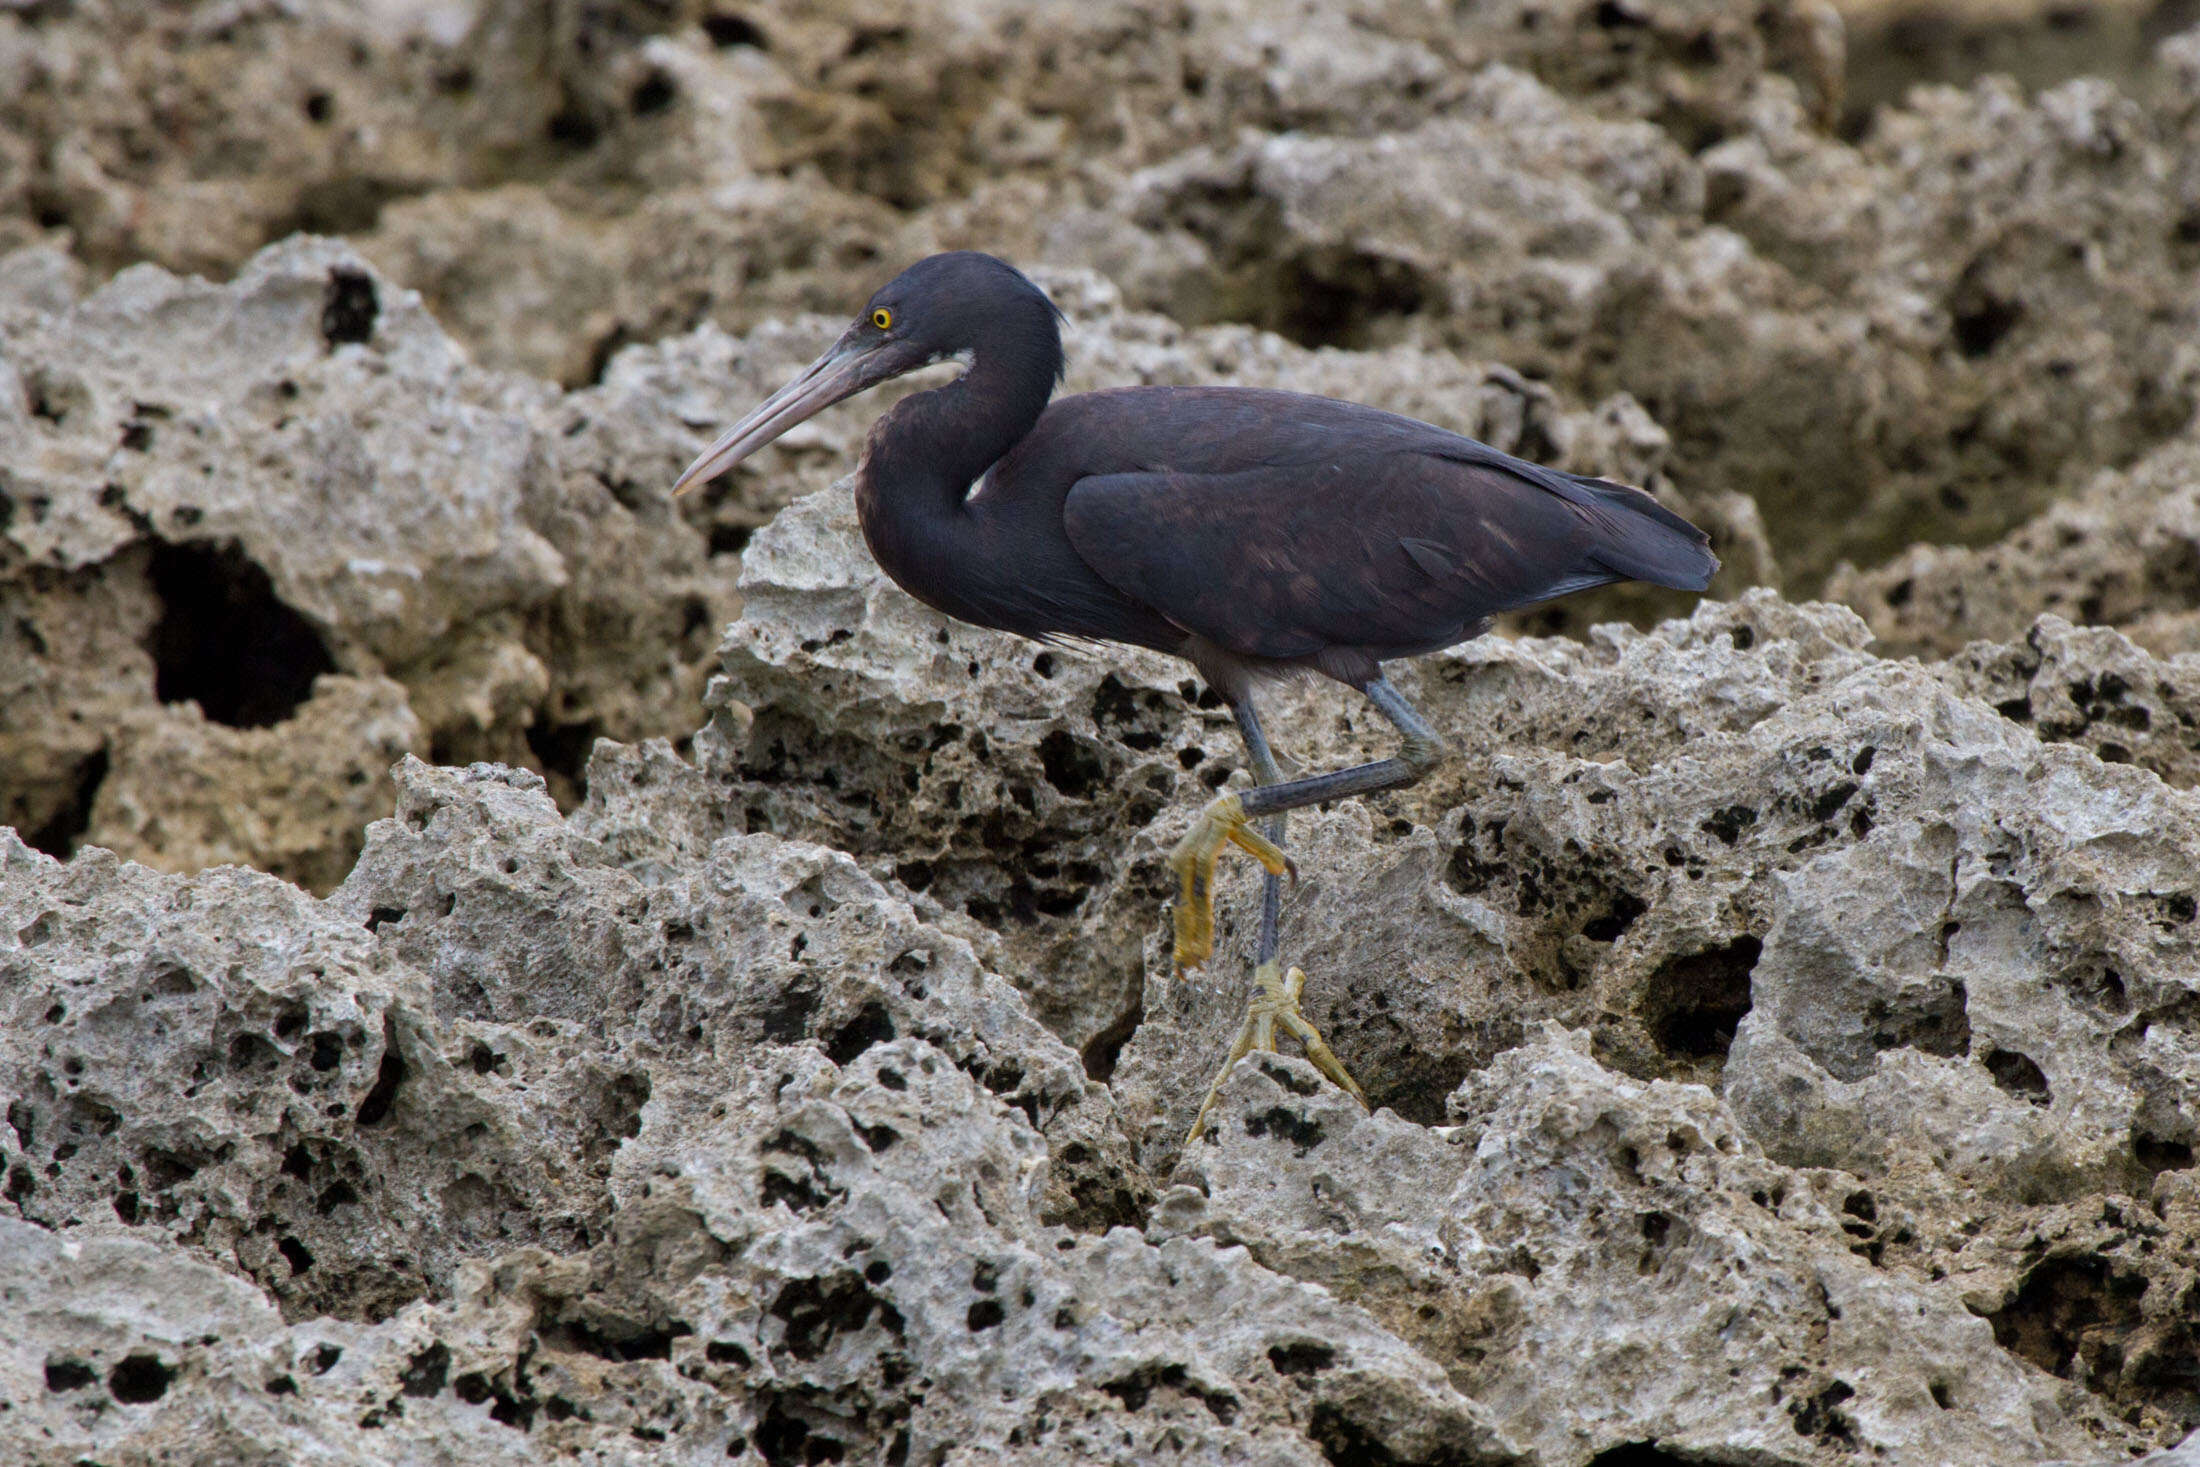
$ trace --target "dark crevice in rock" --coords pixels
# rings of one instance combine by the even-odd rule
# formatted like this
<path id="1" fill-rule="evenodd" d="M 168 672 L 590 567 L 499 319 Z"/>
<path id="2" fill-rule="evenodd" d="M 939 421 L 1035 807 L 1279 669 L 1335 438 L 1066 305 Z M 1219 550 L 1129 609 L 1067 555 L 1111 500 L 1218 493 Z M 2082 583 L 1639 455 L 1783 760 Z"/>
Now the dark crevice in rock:
<path id="1" fill-rule="evenodd" d="M 2052 1097 L 2049 1082 L 2038 1064 L 2022 1053 L 1996 1048 L 1986 1054 L 1984 1062 L 1997 1087 L 2006 1093 L 2042 1107 L 2051 1104 Z"/>
<path id="2" fill-rule="evenodd" d="M 356 1116 L 356 1124 L 362 1127 L 371 1127 L 382 1123 L 389 1115 L 406 1074 L 406 1067 L 399 1051 L 393 1026 L 385 1026 L 384 1050 L 379 1063 L 376 1080 L 360 1104 Z"/>
<path id="3" fill-rule="evenodd" d="M 155 543 L 148 574 L 162 609 L 148 646 L 155 664 L 155 694 L 163 703 L 196 702 L 209 720 L 232 728 L 265 728 L 285 721 L 310 697 L 316 678 L 337 670 L 331 651 L 309 621 L 275 595 L 267 572 L 231 542 Z"/>
<path id="4" fill-rule="evenodd" d="M 73 855 L 89 826 L 97 794 L 109 771 L 110 763 L 107 749 L 103 746 L 76 763 L 68 777 L 71 794 L 41 825 L 23 834 L 26 842 L 35 849 L 58 859 L 66 859 Z"/>
<path id="5" fill-rule="evenodd" d="M 1087 1042 L 1081 1054 L 1082 1064 L 1089 1079 L 1105 1084 L 1113 1078 L 1122 1051 L 1136 1032 L 1144 1017 L 1143 988 L 1138 1001 Z"/>
<path id="6" fill-rule="evenodd" d="M 892 1041 L 896 1036 L 896 1030 L 884 1005 L 876 1000 L 865 1004 L 857 1014 L 825 1037 L 827 1055 L 837 1065 L 845 1067 L 874 1045 Z"/>
<path id="7" fill-rule="evenodd" d="M 701 21 L 704 32 L 714 46 L 723 49 L 738 47 L 749 47 L 761 50 L 769 50 L 768 38 L 754 23 L 737 13 L 721 11 L 706 14 Z"/>
<path id="8" fill-rule="evenodd" d="M 1643 985 L 1639 1011 L 1645 1030 L 1663 1055 L 1684 1066 L 1723 1064 L 1740 1022 L 1752 1008 L 1751 976 L 1762 951 L 1762 941 L 1754 936 L 1742 936 L 1733 942 L 1672 957 L 1652 972 Z"/>
<path id="9" fill-rule="evenodd" d="M 1699 1459 L 1670 1452 L 1651 1442 L 1624 1444 L 1608 1449 L 1589 1460 L 1587 1467 L 1692 1467 Z"/>
<path id="10" fill-rule="evenodd" d="M 1424 1455 L 1401 1456 L 1386 1446 L 1380 1438 L 1338 1405 L 1324 1401 L 1313 1407 L 1307 1433 L 1332 1467 L 1473 1467 L 1485 1460 L 1462 1444 L 1446 1444 Z"/>
<path id="11" fill-rule="evenodd" d="M 2052 1255 L 2030 1268 L 2009 1301 L 1988 1316 L 1997 1344 L 2050 1373 L 2106 1396 L 2146 1395 L 2126 1381 L 2126 1345 L 2144 1322 L 2142 1302 L 2150 1281 L 2094 1254 Z"/>
<path id="12" fill-rule="evenodd" d="M 331 348 L 344 344 L 365 343 L 371 339 L 379 312 L 379 304 L 374 280 L 364 273 L 353 269 L 338 268 L 331 271 L 321 319 L 321 333 Z"/>
<path id="13" fill-rule="evenodd" d="M 562 813 L 570 813 L 586 796 L 586 768 L 602 729 L 594 720 L 559 722 L 540 715 L 525 731 L 526 741 Z"/>
<path id="14" fill-rule="evenodd" d="M 142 1404 L 160 1400 L 176 1377 L 177 1371 L 152 1354 L 135 1353 L 126 1357 L 113 1368 L 108 1377 L 108 1390 L 115 1400 L 127 1404 Z"/>

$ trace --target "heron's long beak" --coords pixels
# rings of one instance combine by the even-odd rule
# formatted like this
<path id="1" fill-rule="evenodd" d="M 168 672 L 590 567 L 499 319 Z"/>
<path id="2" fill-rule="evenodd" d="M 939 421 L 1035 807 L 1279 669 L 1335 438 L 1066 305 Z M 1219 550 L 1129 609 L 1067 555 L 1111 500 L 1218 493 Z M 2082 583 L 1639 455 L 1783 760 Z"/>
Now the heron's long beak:
<path id="1" fill-rule="evenodd" d="M 713 442 L 683 473 L 672 490 L 677 496 L 717 476 L 818 412 L 896 374 L 898 369 L 881 361 L 883 342 L 859 343 L 850 335 L 844 336 L 799 375 Z"/>

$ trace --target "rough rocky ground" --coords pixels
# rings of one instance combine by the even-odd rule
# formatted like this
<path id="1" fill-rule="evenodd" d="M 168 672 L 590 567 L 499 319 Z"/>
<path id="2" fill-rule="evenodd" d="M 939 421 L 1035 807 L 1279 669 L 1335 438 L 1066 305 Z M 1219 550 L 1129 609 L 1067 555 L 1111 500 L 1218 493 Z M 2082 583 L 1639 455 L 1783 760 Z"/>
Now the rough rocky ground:
<path id="1" fill-rule="evenodd" d="M 2200 1407 L 2200 643 L 2200 35 L 2180 8 L 1509 0 L 1505 4 L 627 0 L 47 0 L 0 7 L 0 828 L 0 1434 L 0 1463 L 504 1462 L 1978 1464 L 2194 1460 Z M 1398 671 L 1458 753 L 1422 788 L 1298 817 L 1288 939 L 1317 1020 L 1376 1101 L 1368 1115 L 1291 1056 L 1243 1067 L 1202 1144 L 1181 1141 L 1241 1003 L 1254 875 L 1231 866 L 1216 965 L 1169 971 L 1162 856 L 1203 800 L 1245 778 L 1228 716 L 1167 658 L 1040 647 L 942 621 L 881 580 L 856 539 L 844 476 L 878 400 L 818 420 L 686 503 L 664 488 L 709 433 L 796 369 L 899 261 L 970 244 L 1028 263 L 1069 314 L 1070 390 L 1130 381 L 1263 383 L 1377 402 L 1571 468 L 1639 481 L 1711 529 L 1726 566 L 1709 600 L 1613 592 Z M 1333 689 L 1281 689 L 1269 722 L 1305 768 L 1383 753 L 1383 726 Z"/>

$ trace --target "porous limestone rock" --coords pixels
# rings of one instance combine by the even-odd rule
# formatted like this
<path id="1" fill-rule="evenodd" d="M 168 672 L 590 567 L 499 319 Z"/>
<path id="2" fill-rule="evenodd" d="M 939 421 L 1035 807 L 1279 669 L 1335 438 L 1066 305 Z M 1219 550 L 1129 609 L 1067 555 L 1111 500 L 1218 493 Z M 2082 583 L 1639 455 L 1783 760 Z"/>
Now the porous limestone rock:
<path id="1" fill-rule="evenodd" d="M 69 865 L 0 836 L 0 1460 L 46 1462 L 1457 1462 L 2108 1463 L 2200 1426 L 2195 619 L 2193 261 L 2200 43 L 2154 7 L 2105 82 L 2043 70 L 1896 95 L 1885 16 L 1847 77 L 1839 15 L 1817 0 L 1536 0 L 1499 4 L 953 0 L 387 0 L 0 6 L 0 817 Z M 1294 817 L 1285 952 L 1309 970 L 1308 1007 L 1377 1100 L 1369 1116 L 1286 1056 L 1242 1066 L 1202 1144 L 1181 1139 L 1241 1008 L 1257 877 L 1231 857 L 1214 966 L 1170 973 L 1163 850 L 1243 761 L 1227 717 L 1168 659 L 1031 645 L 943 623 L 880 582 L 834 489 L 893 390 L 815 421 L 676 508 L 664 488 L 703 442 L 818 352 L 875 283 L 926 250 L 973 245 L 1025 263 L 1070 314 L 1071 387 L 1240 380 L 1365 400 L 1655 492 L 1714 530 L 1720 589 L 1831 582 L 1864 616 L 1759 594 L 1577 642 L 1496 636 L 1396 672 L 1460 756 L 1421 788 Z M 1271 730 L 1303 769 L 1387 754 L 1391 731 L 1346 692 L 1277 689 Z M 1685 609 L 1678 599 L 1603 597 L 1517 624 L 1542 633 Z M 747 604 L 690 745 L 739 558 Z M 2052 27 L 2082 49 L 2105 23 L 2061 6 Z M 239 669 L 240 626 L 274 649 Z"/>
<path id="2" fill-rule="evenodd" d="M 1793 96 L 1768 87 L 1712 148 L 1691 146 L 1687 131 L 1604 119 L 1520 73 L 1488 68 L 1443 117 L 1378 134 L 1276 132 L 1231 140 L 1145 172 L 1126 201 L 1142 224 L 1169 240 L 1167 275 L 1137 283 L 1182 317 L 1261 319 L 1306 340 L 1358 343 L 1404 336 L 1471 343 L 1583 397 L 1632 391 L 1673 435 L 1673 463 L 1688 481 L 1757 498 L 1789 571 L 1810 587 L 1839 559 L 1883 556 L 1922 536 L 1982 539 L 2041 507 L 2068 478 L 2148 449 L 2181 426 L 2195 403 L 2188 295 L 2166 178 L 2183 166 L 2186 103 L 2151 110 L 2098 81 L 2074 82 L 2032 100 L 1997 82 L 1924 95 L 1853 149 L 1814 132 Z"/>
<path id="3" fill-rule="evenodd" d="M 960 769 L 1007 783 L 1058 731 L 1124 768 L 1219 763 L 1228 726 L 1134 666 L 968 662 L 979 644 L 905 635 L 924 614 L 883 583 L 847 584 L 835 499 L 813 495 L 750 547 L 759 593 L 726 653 L 732 681 L 840 651 L 797 706 L 720 699 L 693 766 L 666 745 L 597 748 L 588 804 L 568 820 L 524 771 L 398 767 L 399 807 L 327 902 L 237 870 L 168 878 L 88 853 L 66 868 L 15 845 L 5 876 L 9 1204 L 67 1238 L 127 1235 L 248 1278 L 279 1308 L 219 1347 L 40 1328 L 59 1381 L 35 1419 L 66 1443 L 158 1440 L 162 1421 L 399 1459 L 431 1435 L 521 1434 L 552 1459 L 641 1440 L 785 1461 L 979 1441 L 1010 1461 L 1135 1460 L 1174 1439 L 1194 1458 L 1590 1461 L 1609 1449 L 1829 1463 L 1862 1442 L 1897 1460 L 2081 1460 L 2175 1438 L 2200 1412 L 2186 1375 L 2200 1229 L 2189 1107 L 2194 796 L 2030 731 L 1926 669 L 1872 658 L 1853 615 L 1758 594 L 1646 633 L 1607 628 L 1591 642 L 1489 639 L 1422 665 L 1414 689 L 1464 753 L 1426 789 L 1300 818 L 1286 941 L 1315 975 L 1308 1006 L 1384 1107 L 1370 1118 L 1290 1057 L 1255 1062 L 1230 1083 L 1210 1139 L 1179 1156 L 1181 1132 L 1235 1017 L 1253 876 L 1235 867 L 1223 898 L 1235 921 L 1204 993 L 1163 977 L 1160 894 L 1134 902 L 1144 1008 L 1102 1087 L 1002 976 L 1029 943 L 866 873 L 855 856 L 760 830 L 757 811 L 865 828 L 947 771 L 893 736 L 945 726 L 973 679 L 1031 726 Z M 893 757 L 843 765 L 840 787 L 757 781 L 737 764 L 793 706 L 824 723 L 807 748 L 853 747 L 859 725 Z M 1375 720 L 1312 691 L 1289 741 L 1324 765 L 1382 746 Z M 1098 828 L 1117 778 L 1025 811 L 1035 841 Z M 156 1362 L 175 1402 L 133 1418 L 89 1410 L 106 1396 Z M 1136 839 L 1154 854 L 1208 787 L 1154 808 Z M 1119 725 L 1090 711 L 1109 676 L 1143 714 Z"/>
<path id="4" fill-rule="evenodd" d="M 428 987 L 419 974 L 389 961 L 367 926 L 346 920 L 276 878 L 225 867 L 189 879 L 166 877 L 96 850 L 63 867 L 7 836 L 0 896 L 0 984 L 8 1014 L 0 1086 L 8 1100 L 7 1191 L 18 1216 L 65 1233 L 127 1230 L 216 1260 L 258 1282 L 290 1310 L 380 1318 L 421 1293 L 446 1287 L 457 1261 L 479 1248 L 546 1240 L 571 1248 L 602 1222 L 602 1162 L 637 1102 L 614 1067 L 562 1054 L 561 1035 L 546 1029 L 475 1039 L 433 1029 Z M 493 1094 L 516 1074 L 540 1107 L 530 1120 Z"/>
<path id="5" fill-rule="evenodd" d="M 22 1330 L 0 1364 L 0 1387 L 43 1461 L 228 1446 L 242 1460 L 322 1447 L 337 1460 L 434 1460 L 437 1440 L 619 1456 L 633 1441 L 781 1463 L 807 1450 L 899 1454 L 965 1444 L 1033 1462 L 1140 1461 L 1171 1440 L 1197 1460 L 1320 1461 L 1345 1445 L 1411 1459 L 1508 1464 L 1519 1455 L 1438 1369 L 1359 1310 L 1211 1243 L 1148 1241 L 1072 1195 L 1112 1108 L 1006 984 L 839 853 L 766 835 L 727 835 L 664 881 L 621 866 L 558 815 L 538 777 L 485 765 L 465 772 L 401 765 L 399 814 L 375 826 L 358 872 L 326 903 L 241 870 L 174 878 L 89 853 L 65 867 L 11 842 L 4 884 L 8 1198 L 26 1242 L 0 1269 Z M 630 776 L 620 808 L 680 810 L 693 784 Z M 602 777 L 663 764 L 600 759 Z"/>
<path id="6" fill-rule="evenodd" d="M 1446 1103 L 1451 1124 L 1433 1128 L 1363 1111 L 1293 1059 L 1245 1067 L 1226 1089 L 1214 1140 L 1195 1147 L 1156 1210 L 1152 1232 L 1210 1237 L 1360 1305 L 1434 1358 L 1544 1463 L 1577 1464 L 1633 1445 L 1687 1460 L 1851 1461 L 1859 1454 L 1897 1461 L 2036 1461 L 2114 1449 L 2122 1427 L 2079 1393 L 2002 1351 L 1991 1325 L 1967 1309 L 1960 1289 L 1892 1274 L 1849 1251 L 1859 1213 L 1872 1213 L 1872 1193 L 1846 1172 L 1793 1170 L 1766 1159 L 1731 1112 L 1703 1085 L 1630 1079 L 1596 1063 L 1588 1034 L 1547 1024 L 1471 1078 Z M 1712 1372 L 1725 1377 L 1715 1394 L 1700 1384 Z"/>
<path id="7" fill-rule="evenodd" d="M 797 307 L 843 311 L 894 264 L 937 246 L 987 246 L 1031 264 L 1090 266 L 1184 319 L 1275 325 L 1312 344 L 1447 340 L 1498 354 L 1582 400 L 1631 391 L 1674 433 L 1674 461 L 1698 494 L 1757 496 L 1805 588 L 1842 557 L 1879 559 L 1918 535 L 1983 539 L 2039 508 L 2076 474 L 2141 453 L 2182 424 L 2197 400 L 2184 228 L 2197 68 L 2183 37 L 2109 81 L 1922 89 L 1828 134 L 1842 103 L 1843 21 L 1826 0 L 1784 0 L 1743 13 L 1701 0 L 1538 0 L 1455 12 L 1405 0 L 1276 6 L 1264 0 L 1118 0 L 1078 6 L 841 0 L 781 10 L 657 0 L 578 6 L 555 0 L 392 1 L 152 14 L 105 2 L 0 19 L 0 74 L 13 79 L 0 158 L 0 243 L 67 242 L 104 267 L 137 259 L 226 270 L 290 227 L 347 231 L 485 359 L 581 386 L 622 346 L 714 321 L 740 331 Z"/>
<path id="8" fill-rule="evenodd" d="M 1851 1245 L 1915 1282 L 1962 1281 L 1936 1297 L 1986 1318 L 1997 1347 L 2099 1392 L 2151 1434 L 2188 1426 L 2199 1408 L 2170 1363 L 2189 1338 L 2191 1243 L 2174 1218 L 2192 1187 L 2194 952 L 2200 809 L 2148 770 L 2105 762 L 2061 724 L 1988 692 L 1979 667 L 1885 662 L 1851 612 L 1755 594 L 1647 632 L 1601 627 L 1587 643 L 1487 638 L 1396 672 L 1460 755 L 1421 788 L 1293 818 L 1300 880 L 1286 901 L 1286 954 L 1312 974 L 1307 1009 L 1382 1107 L 1423 1126 L 1443 1120 L 1448 1096 L 1554 1019 L 1587 1033 L 1603 1066 L 1633 1078 L 1711 1084 L 1766 1165 L 1843 1171 L 1875 1217 L 1847 1216 Z M 1213 787 L 1196 772 L 1240 762 L 1225 716 L 1175 686 L 1167 660 L 1032 647 L 937 619 L 892 589 L 852 551 L 846 500 L 817 495 L 794 506 L 749 546 L 744 620 L 728 636 L 701 768 L 751 824 L 818 834 L 998 931 L 1001 964 L 1109 1082 L 1145 1169 L 1166 1177 L 1189 1119 L 1238 1020 L 1257 873 L 1226 867 L 1223 942 L 1212 973 L 1191 981 L 1167 973 L 1160 852 Z M 1340 690 L 1281 696 L 1270 727 L 1307 768 L 1384 753 L 1388 729 Z M 976 879 L 1052 876 L 1066 834 L 1117 883 L 1104 900 L 1005 924 L 937 852 L 962 853 Z M 2040 695 L 2145 659 L 2126 642 L 2042 626 Z M 1113 942 L 1134 964 L 1115 1027 L 1054 997 L 1057 974 Z M 2159 1241 L 2104 1265 L 2102 1216 L 2164 1215 Z M 1829 1375 L 1799 1403 L 1817 1450 L 1839 1450 Z M 1005 831 L 1038 857 L 983 854 Z M 2054 1322 L 2065 1309 L 2103 1317 L 2083 1330 Z M 1106 761 L 1080 780 L 1072 750 Z"/>
<path id="9" fill-rule="evenodd" d="M 2200 783 L 2200 653 L 2156 657 L 2111 627 L 2076 627 L 2056 615 L 2042 614 L 2018 641 L 1973 643 L 1937 667 L 1952 687 L 2021 723 L 2029 723 L 2042 740 L 2080 743 L 2106 762 L 2137 764 L 2182 789 Z"/>
<path id="10" fill-rule="evenodd" d="M 638 469 L 609 456 L 575 409 L 543 385 L 473 369 L 419 305 L 340 243 L 299 238 L 269 249 L 223 287 L 139 266 L 65 309 L 30 313 L 0 353 L 0 521 L 0 815 L 57 852 L 91 832 L 113 848 L 176 869 L 241 859 L 326 890 L 348 868 L 365 821 L 388 807 L 383 769 L 401 751 L 537 758 L 571 781 L 596 733 L 671 733 L 698 689 L 697 662 L 729 605 L 702 538 L 655 493 L 629 505 L 619 497 Z"/>
<path id="11" fill-rule="evenodd" d="M 1845 565 L 1829 584 L 1829 592 L 1857 608 L 1890 651 L 1949 657 L 1974 640 L 2008 642 L 2023 636 L 2035 617 L 2046 611 L 2082 624 L 2112 626 L 2161 657 L 2200 650 L 2200 438 L 2188 429 L 2126 469 L 2104 471 L 2073 496 L 2056 503 L 1994 544 L 1978 547 L 1916 544 L 1884 564 L 1864 571 Z"/>

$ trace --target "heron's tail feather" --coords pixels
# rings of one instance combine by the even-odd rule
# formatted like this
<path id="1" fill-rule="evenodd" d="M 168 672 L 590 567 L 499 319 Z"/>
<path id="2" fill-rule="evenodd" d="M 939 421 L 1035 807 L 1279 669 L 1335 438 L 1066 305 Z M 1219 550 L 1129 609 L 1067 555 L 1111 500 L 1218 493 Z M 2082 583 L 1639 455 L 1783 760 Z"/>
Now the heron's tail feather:
<path id="1" fill-rule="evenodd" d="M 1640 489 L 1599 479 L 1569 475 L 1611 519 L 1611 532 L 1589 553 L 1592 562 L 1620 576 L 1680 590 L 1704 591 L 1720 562 L 1710 550 L 1705 533 Z"/>

